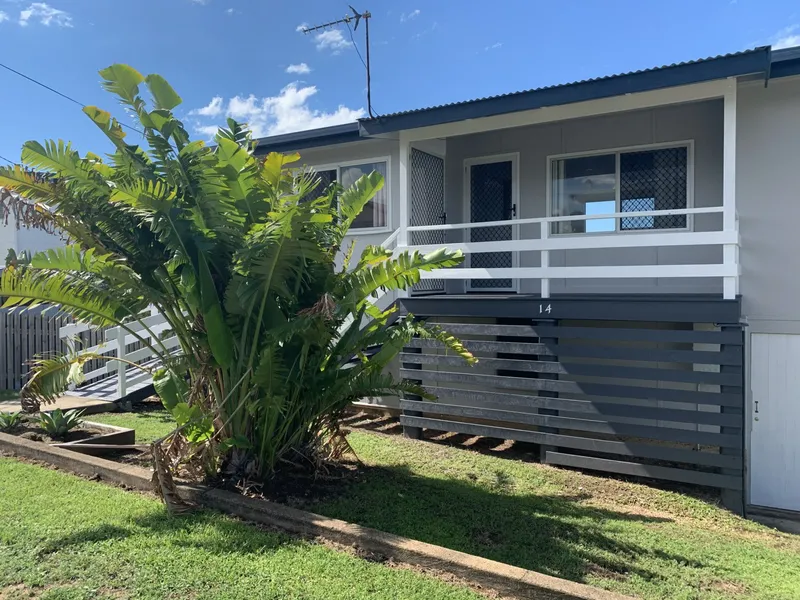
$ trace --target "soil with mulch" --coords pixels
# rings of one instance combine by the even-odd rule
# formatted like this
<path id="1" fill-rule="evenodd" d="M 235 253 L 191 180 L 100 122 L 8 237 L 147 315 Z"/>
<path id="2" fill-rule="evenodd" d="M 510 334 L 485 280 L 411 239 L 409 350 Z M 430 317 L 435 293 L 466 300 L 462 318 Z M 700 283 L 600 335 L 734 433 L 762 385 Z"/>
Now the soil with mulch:
<path id="1" fill-rule="evenodd" d="M 316 471 L 310 466 L 306 467 L 293 464 L 286 464 L 279 466 L 274 475 L 264 482 L 238 475 L 222 475 L 205 482 L 209 485 L 244 495 L 249 497 L 268 500 L 300 508 L 311 506 L 320 499 L 330 499 L 335 496 L 342 495 L 347 491 L 348 487 L 363 480 L 366 475 L 358 462 L 344 460 L 338 462 L 325 464 L 320 470 Z"/>
<path id="2" fill-rule="evenodd" d="M 30 440 L 49 443 L 60 443 L 87 440 L 100 435 L 108 433 L 108 430 L 98 428 L 90 426 L 81 425 L 69 431 L 65 437 L 56 439 L 49 436 L 45 430 L 34 420 L 27 420 L 8 431 L 3 432 Z"/>

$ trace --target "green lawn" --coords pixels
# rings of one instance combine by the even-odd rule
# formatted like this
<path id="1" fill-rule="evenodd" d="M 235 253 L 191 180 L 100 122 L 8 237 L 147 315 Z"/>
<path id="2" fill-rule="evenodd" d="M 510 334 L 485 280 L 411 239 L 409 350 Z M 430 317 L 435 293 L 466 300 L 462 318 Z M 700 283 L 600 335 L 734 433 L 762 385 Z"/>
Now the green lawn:
<path id="1" fill-rule="evenodd" d="M 0 457 L 0 599 L 37 598 L 44 600 L 111 599 L 129 598 L 144 599 L 342 599 L 478 599 L 476 593 L 406 570 L 390 568 L 321 546 L 258 529 L 215 513 L 205 512 L 183 517 L 169 517 L 158 500 L 36 466 Z"/>
<path id="2" fill-rule="evenodd" d="M 775 532 L 694 497 L 637 484 L 505 458 L 498 452 L 481 452 L 356 430 L 348 438 L 365 467 L 359 478 L 340 493 L 328 494 L 303 506 L 309 510 L 530 569 L 648 599 L 701 599 L 746 598 L 771 600 L 800 598 L 800 537 Z"/>
<path id="3" fill-rule="evenodd" d="M 134 428 L 136 432 L 136 443 L 149 443 L 166 435 L 176 427 L 174 419 L 165 411 L 151 408 L 144 412 L 131 413 L 119 412 L 87 415 L 84 420 L 116 426 Z"/>

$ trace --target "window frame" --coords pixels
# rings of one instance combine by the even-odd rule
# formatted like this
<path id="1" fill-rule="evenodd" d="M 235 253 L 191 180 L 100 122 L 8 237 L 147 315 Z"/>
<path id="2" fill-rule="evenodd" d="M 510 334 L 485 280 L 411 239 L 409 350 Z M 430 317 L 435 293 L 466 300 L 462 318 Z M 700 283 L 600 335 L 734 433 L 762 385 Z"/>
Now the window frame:
<path id="1" fill-rule="evenodd" d="M 695 170 L 694 139 L 676 141 L 627 146 L 580 152 L 565 153 L 546 156 L 546 214 L 548 218 L 553 216 L 553 163 L 558 160 L 605 155 L 615 155 L 615 204 L 617 213 L 621 212 L 620 166 L 622 153 L 675 148 L 687 148 L 687 203 L 686 208 L 694 208 L 694 191 L 695 185 L 694 176 Z M 553 232 L 551 223 L 549 236 L 625 235 L 694 231 L 694 222 L 693 215 L 689 214 L 686 218 L 686 226 L 682 228 L 662 228 L 620 229 L 621 218 L 614 218 L 615 229 L 611 231 L 584 232 L 564 233 Z"/>
<path id="2" fill-rule="evenodd" d="M 358 234 L 379 234 L 392 232 L 392 198 L 391 187 L 392 179 L 391 156 L 378 156 L 374 157 L 367 157 L 360 159 L 314 165 L 306 165 L 315 171 L 336 171 L 336 181 L 341 183 L 341 168 L 372 163 L 384 162 L 386 165 L 386 175 L 383 189 L 386 190 L 386 225 L 378 227 L 352 227 L 348 232 L 347 236 Z"/>

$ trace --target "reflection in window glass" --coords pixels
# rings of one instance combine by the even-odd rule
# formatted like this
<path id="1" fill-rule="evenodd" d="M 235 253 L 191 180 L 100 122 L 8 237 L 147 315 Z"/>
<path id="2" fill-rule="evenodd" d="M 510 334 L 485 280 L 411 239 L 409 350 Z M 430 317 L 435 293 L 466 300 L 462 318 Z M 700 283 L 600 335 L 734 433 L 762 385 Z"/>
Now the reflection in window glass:
<path id="1" fill-rule="evenodd" d="M 594 214 L 613 213 L 616 205 L 616 154 L 610 154 L 557 160 L 552 163 L 552 216 L 570 216 Z M 552 233 L 578 233 L 616 230 L 613 219 L 590 220 L 591 226 L 584 220 L 568 221 L 553 223 Z"/>
<path id="2" fill-rule="evenodd" d="M 592 219 L 586 221 L 585 231 L 590 233 L 597 232 L 610 232 L 615 231 L 615 218 L 609 218 L 607 219 Z M 614 200 L 609 201 L 591 202 L 586 205 L 586 214 L 591 215 L 612 214 L 616 212 L 616 204 Z"/>
<path id="3" fill-rule="evenodd" d="M 384 186 L 365 207 L 361 214 L 356 218 L 352 226 L 353 229 L 386 227 L 388 223 L 387 217 L 388 203 L 388 181 Z M 386 162 L 369 163 L 340 167 L 340 181 L 344 189 L 348 188 L 363 175 L 367 175 L 373 171 L 377 171 L 386 179 L 387 171 Z"/>

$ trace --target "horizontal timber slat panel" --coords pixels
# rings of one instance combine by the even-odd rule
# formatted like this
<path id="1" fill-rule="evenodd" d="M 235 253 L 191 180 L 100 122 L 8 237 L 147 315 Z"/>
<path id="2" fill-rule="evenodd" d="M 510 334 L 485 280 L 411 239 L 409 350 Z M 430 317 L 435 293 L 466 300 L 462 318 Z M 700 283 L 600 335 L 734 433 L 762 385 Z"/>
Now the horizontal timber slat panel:
<path id="1" fill-rule="evenodd" d="M 726 489 L 741 490 L 743 486 L 742 477 L 724 475 L 658 466 L 575 455 L 548 451 L 545 460 L 549 464 L 623 474 L 721 488 Z"/>
<path id="2" fill-rule="evenodd" d="M 544 325 L 510 325 L 455 323 L 436 323 L 450 333 L 461 336 L 470 335 L 492 335 L 537 337 L 567 339 L 583 339 L 617 341 L 692 343 L 743 345 L 743 337 L 740 332 L 722 331 L 707 331 L 656 329 L 638 329 L 599 327 L 580 327 L 562 326 L 556 327 Z"/>
<path id="3" fill-rule="evenodd" d="M 708 364 L 742 366 L 742 354 L 739 348 L 727 348 L 719 352 L 631 347 L 584 346 L 576 344 L 558 344 L 557 349 L 558 358 L 591 358 L 624 360 Z M 555 348 L 542 343 L 482 341 L 467 340 L 463 343 L 472 352 L 496 352 L 542 355 L 555 356 Z M 417 338 L 409 341 L 406 347 L 417 348 L 443 348 L 442 344 L 436 340 Z"/>
<path id="4" fill-rule="evenodd" d="M 626 404 L 562 398 L 554 398 L 495 392 L 426 386 L 428 390 L 442 399 L 456 399 L 478 403 L 487 403 L 504 407 L 544 408 L 602 416 L 603 420 L 612 421 L 616 418 L 635 418 L 719 426 L 741 426 L 741 416 L 729 413 L 711 412 L 654 407 L 645 407 Z"/>
<path id="5" fill-rule="evenodd" d="M 625 379 L 654 380 L 736 386 L 740 388 L 743 384 L 741 375 L 734 373 L 723 373 L 707 371 L 691 371 L 687 370 L 629 367 L 614 365 L 600 365 L 596 364 L 544 362 L 519 359 L 498 359 L 481 357 L 477 366 L 498 369 L 503 369 L 522 372 L 549 373 Z M 427 354 L 411 354 L 403 353 L 400 357 L 401 363 L 420 365 L 465 366 L 464 360 L 456 356 L 443 356 Z"/>
<path id="6" fill-rule="evenodd" d="M 740 469 L 742 464 L 741 456 L 727 455 L 639 443 L 611 441 L 502 427 L 423 417 L 401 415 L 400 422 L 405 426 L 425 428 L 442 431 L 529 442 L 537 444 L 577 449 L 582 451 L 629 456 L 695 465 Z"/>
<path id="7" fill-rule="evenodd" d="M 551 427 L 591 432 L 675 442 L 734 448 L 741 448 L 742 444 L 741 436 L 672 428 L 620 423 L 610 423 L 603 421 L 528 413 L 477 407 L 408 400 L 401 400 L 400 405 L 401 409 L 428 413 L 507 422 L 511 423 Z"/>
<path id="8" fill-rule="evenodd" d="M 645 387 L 577 382 L 561 380 L 542 379 L 479 374 L 401 369 L 400 376 L 415 380 L 473 384 L 502 389 L 513 389 L 573 393 L 592 396 L 654 400 L 736 407 L 742 406 L 743 398 L 741 394 L 688 391 L 655 387 Z"/>

